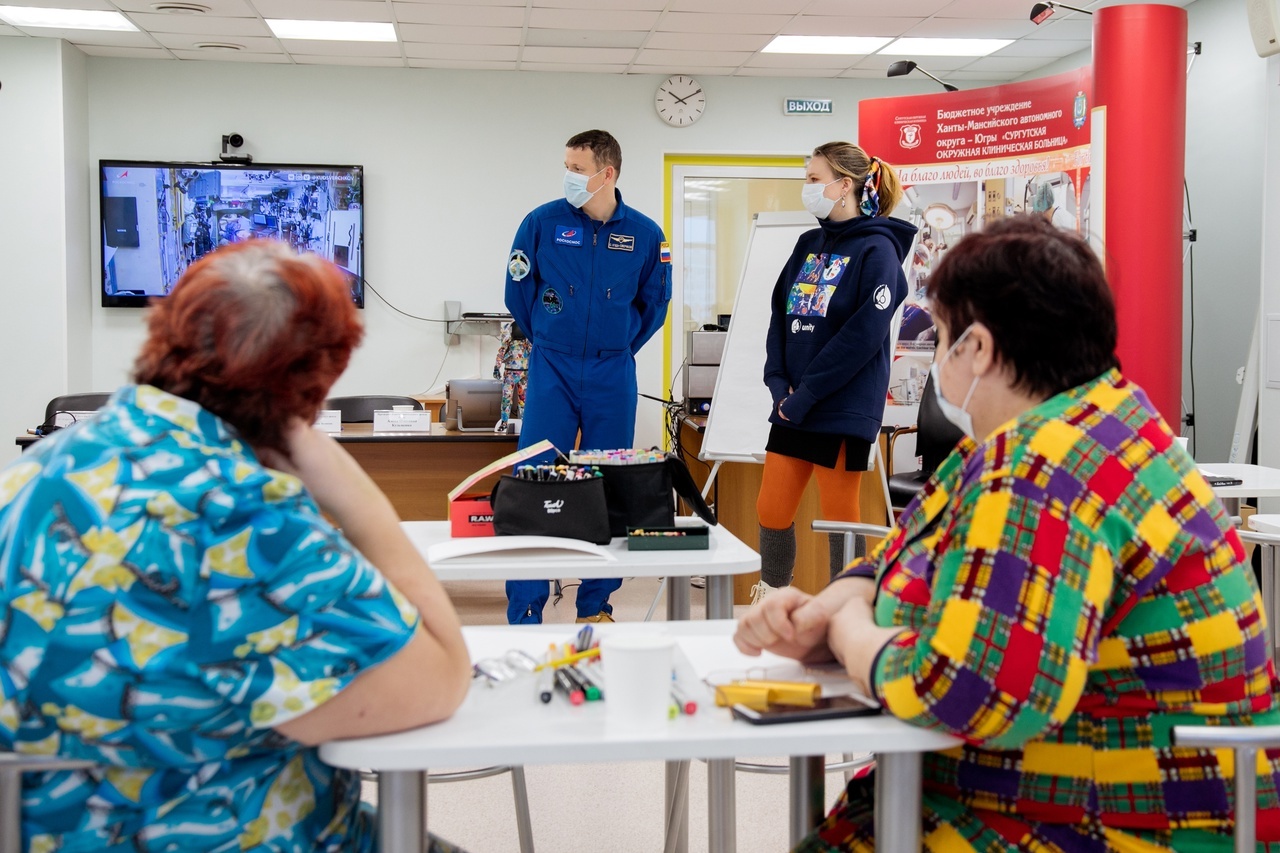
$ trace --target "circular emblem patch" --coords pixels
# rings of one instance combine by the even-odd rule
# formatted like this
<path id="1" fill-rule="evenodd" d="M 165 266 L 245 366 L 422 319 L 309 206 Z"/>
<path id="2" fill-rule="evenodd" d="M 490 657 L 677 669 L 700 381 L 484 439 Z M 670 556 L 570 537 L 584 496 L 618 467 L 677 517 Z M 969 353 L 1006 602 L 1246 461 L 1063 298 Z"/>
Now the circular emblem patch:
<path id="1" fill-rule="evenodd" d="M 563 303 L 559 294 L 553 288 L 547 288 L 542 295 L 542 304 L 545 310 L 551 314 L 559 314 L 563 309 Z"/>
<path id="2" fill-rule="evenodd" d="M 874 303 L 878 309 L 883 310 L 889 307 L 891 300 L 891 292 L 887 285 L 881 284 L 876 290 L 873 296 Z"/>
<path id="3" fill-rule="evenodd" d="M 509 260 L 508 268 L 509 274 L 513 281 L 520 281 L 526 277 L 530 270 L 530 263 L 525 253 L 520 250 L 516 250 L 511 253 Z"/>
<path id="4" fill-rule="evenodd" d="M 798 332 L 800 329 L 800 321 L 797 319 L 793 319 L 791 326 L 791 331 L 793 334 Z"/>

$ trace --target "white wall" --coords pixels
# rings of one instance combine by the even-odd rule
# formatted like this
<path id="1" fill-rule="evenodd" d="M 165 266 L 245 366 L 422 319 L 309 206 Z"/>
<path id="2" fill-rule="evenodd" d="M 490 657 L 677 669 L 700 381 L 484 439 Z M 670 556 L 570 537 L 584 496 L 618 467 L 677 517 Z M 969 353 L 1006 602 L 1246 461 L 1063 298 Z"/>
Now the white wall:
<path id="1" fill-rule="evenodd" d="M 695 127 L 675 129 L 663 125 L 652 106 L 658 77 L 288 66 L 88 58 L 91 173 L 99 158 L 207 160 L 218 155 L 221 135 L 235 130 L 246 138 L 245 150 L 261 161 L 365 165 L 366 173 L 366 276 L 374 288 L 401 309 L 425 317 L 442 317 L 444 299 L 461 300 L 463 310 L 501 310 L 505 263 L 515 229 L 528 210 L 561 194 L 564 140 L 577 131 L 602 126 L 620 139 L 624 157 L 620 188 L 627 202 L 661 223 L 663 195 L 662 159 L 665 152 L 806 153 L 822 141 L 855 137 L 859 99 L 932 90 L 929 80 L 823 80 L 713 77 L 701 79 L 708 97 L 707 112 Z M 335 390 L 339 393 L 409 393 L 423 391 L 451 377 L 489 373 L 497 343 L 468 337 L 446 354 L 442 327 L 401 317 L 369 293 L 365 313 L 366 341 Z M 92 317 L 93 385 L 104 390 L 122 383 L 143 335 L 142 311 L 95 306 Z M 661 337 L 648 344 L 639 359 L 640 391 L 663 396 Z M 780 104 L 786 96 L 832 98 L 832 117 L 783 117 Z M 641 405 L 637 443 L 659 442 L 660 411 Z M 94 226 L 92 256 L 96 269 L 99 236 Z M 90 199 L 96 222 L 97 192 Z"/>
<path id="2" fill-rule="evenodd" d="M 67 131 L 64 115 L 64 52 L 76 50 L 58 41 L 2 38 L 0 50 L 0 163 L 6 164 L 5 203 L 0 206 L 0 252 L 5 260 L 0 267 L 0 364 L 4 365 L 0 402 L 0 465 L 15 457 L 18 451 L 9 438 L 41 422 L 46 402 L 67 390 L 67 309 L 68 265 L 74 263 L 77 248 L 69 247 L 68 199 L 65 180 Z M 75 74 L 77 60 L 68 58 L 65 69 Z"/>
<path id="3" fill-rule="evenodd" d="M 1266 117 L 1265 144 L 1266 158 L 1263 184 L 1264 202 L 1261 229 L 1266 238 L 1262 244 L 1262 296 L 1265 314 L 1280 313 L 1280 55 L 1267 59 L 1265 78 L 1265 111 Z M 1265 378 L 1259 375 L 1259 463 L 1267 466 L 1280 467 L 1280 390 L 1265 387 Z M 1264 511 L 1273 512 L 1280 510 L 1279 501 L 1270 501 L 1274 506 L 1264 506 Z M 1271 346 L 1280 346 L 1280 341 L 1273 341 Z"/>

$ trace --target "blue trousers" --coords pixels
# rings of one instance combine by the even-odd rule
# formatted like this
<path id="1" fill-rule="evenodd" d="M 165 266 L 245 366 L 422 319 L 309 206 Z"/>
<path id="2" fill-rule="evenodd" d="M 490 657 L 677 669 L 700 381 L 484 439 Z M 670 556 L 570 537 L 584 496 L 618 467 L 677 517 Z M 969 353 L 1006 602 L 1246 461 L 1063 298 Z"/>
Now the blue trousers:
<path id="1" fill-rule="evenodd" d="M 547 438 L 565 455 L 576 446 L 586 449 L 613 449 L 633 446 L 637 400 L 635 362 L 629 350 L 601 352 L 589 357 L 569 356 L 535 345 L 530 353 L 525 406 L 519 441 L 520 449 Z M 507 581 L 508 619 L 511 624 L 540 623 L 549 592 L 549 581 Z M 592 617 L 601 612 L 612 613 L 608 600 L 610 594 L 621 586 L 621 579 L 591 579 L 580 582 L 576 604 L 578 617 Z M 548 462 L 549 457 L 538 457 L 530 463 Z"/>

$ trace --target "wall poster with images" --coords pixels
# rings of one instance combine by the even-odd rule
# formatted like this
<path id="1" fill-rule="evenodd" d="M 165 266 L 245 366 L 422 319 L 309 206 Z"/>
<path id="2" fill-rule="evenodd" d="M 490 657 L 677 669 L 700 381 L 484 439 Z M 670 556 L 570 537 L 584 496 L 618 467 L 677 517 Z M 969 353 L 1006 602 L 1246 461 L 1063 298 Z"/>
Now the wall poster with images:
<path id="1" fill-rule="evenodd" d="M 904 197 L 893 215 L 914 224 L 920 232 L 905 265 L 908 287 L 896 340 L 883 424 L 906 428 L 916 423 L 920 400 L 935 353 L 937 335 L 927 294 L 927 278 L 947 251 L 964 235 L 980 229 L 985 222 L 1022 213 L 1041 214 L 1060 227 L 1090 235 L 1090 146 L 1089 109 L 1092 93 L 1092 70 L 1087 67 L 1041 79 L 972 90 L 860 101 L 858 142 L 867 152 L 894 165 L 904 187 Z M 895 472 L 919 468 L 910 437 L 896 443 L 892 467 Z"/>

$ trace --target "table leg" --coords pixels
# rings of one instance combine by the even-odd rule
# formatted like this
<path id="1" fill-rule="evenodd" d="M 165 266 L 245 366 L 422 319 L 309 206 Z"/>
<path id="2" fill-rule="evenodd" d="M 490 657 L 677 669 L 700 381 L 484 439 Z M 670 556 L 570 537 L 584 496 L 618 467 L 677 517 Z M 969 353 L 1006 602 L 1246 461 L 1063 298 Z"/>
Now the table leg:
<path id="1" fill-rule="evenodd" d="M 690 577 L 667 577 L 667 621 L 688 620 L 690 617 Z"/>
<path id="2" fill-rule="evenodd" d="M 877 754 L 874 815 L 876 839 L 875 846 L 877 853 L 895 853 L 919 850 L 922 806 L 922 755 L 918 753 Z"/>
<path id="3" fill-rule="evenodd" d="M 17 851 L 22 849 L 21 836 L 21 794 L 22 784 L 20 771 L 0 768 L 0 850 L 9 851 Z"/>
<path id="4" fill-rule="evenodd" d="M 707 760 L 709 818 L 708 827 L 709 853 L 733 853 L 736 849 L 736 810 L 735 761 L 730 759 Z"/>
<path id="5" fill-rule="evenodd" d="M 1261 549 L 1261 591 L 1267 624 L 1266 633 L 1266 639 L 1269 647 L 1275 655 L 1277 637 L 1280 633 L 1277 628 L 1276 622 L 1277 616 L 1276 604 L 1275 549 L 1270 544 L 1258 544 L 1254 547 Z"/>
<path id="6" fill-rule="evenodd" d="M 1219 498 L 1228 517 L 1240 517 L 1240 498 Z"/>
<path id="7" fill-rule="evenodd" d="M 706 619 L 728 619 L 734 617 L 733 602 L 733 576 L 707 576 L 706 597 Z"/>
<path id="8" fill-rule="evenodd" d="M 825 796 L 825 756 L 800 756 L 790 758 L 789 790 L 790 798 L 790 845 L 794 847 L 818 825 L 822 819 Z"/>
<path id="9" fill-rule="evenodd" d="M 379 771 L 378 776 L 378 811 L 379 853 L 423 853 L 426 849 L 426 771 Z"/>
<path id="10" fill-rule="evenodd" d="M 688 853 L 688 811 L 687 806 L 689 761 L 672 761 L 665 764 L 665 789 L 666 841 L 664 845 L 665 853 Z"/>

